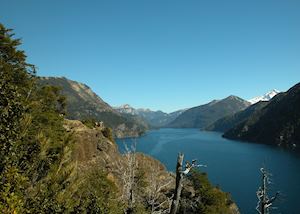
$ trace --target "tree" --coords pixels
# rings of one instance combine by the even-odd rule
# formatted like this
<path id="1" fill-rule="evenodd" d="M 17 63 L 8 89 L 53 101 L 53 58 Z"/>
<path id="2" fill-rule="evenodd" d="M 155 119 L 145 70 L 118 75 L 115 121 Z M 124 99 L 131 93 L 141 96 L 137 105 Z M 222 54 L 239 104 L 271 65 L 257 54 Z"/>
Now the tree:
<path id="1" fill-rule="evenodd" d="M 187 181 L 191 182 L 190 185 L 192 185 L 194 189 L 194 195 L 189 195 L 187 194 L 182 196 L 181 202 L 185 202 L 180 204 L 180 212 L 187 213 L 193 213 L 214 214 L 230 214 L 234 213 L 231 207 L 237 210 L 239 209 L 232 207 L 233 203 L 229 194 L 222 191 L 217 187 L 213 186 L 209 181 L 207 174 L 202 172 L 197 169 L 192 169 L 187 176 Z"/>
<path id="2" fill-rule="evenodd" d="M 17 157 L 16 150 L 17 144 L 16 142 L 20 140 L 20 135 L 22 128 L 22 117 L 26 110 L 27 102 L 28 98 L 30 95 L 33 83 L 33 79 L 35 72 L 34 66 L 26 63 L 26 57 L 23 51 L 18 50 L 17 46 L 21 44 L 20 40 L 11 38 L 15 35 L 11 33 L 12 29 L 6 29 L 0 22 L 0 77 L 1 75 L 0 84 L 0 116 L 1 120 L 0 127 L 0 140 L 1 144 L 0 157 L 0 173 L 4 171 L 6 163 L 15 161 Z"/>
<path id="3" fill-rule="evenodd" d="M 166 190 L 170 188 L 170 186 L 173 182 L 173 177 L 169 176 L 165 176 L 162 170 L 161 169 L 161 164 L 158 162 L 154 161 L 150 163 L 150 166 L 147 166 L 148 173 L 147 180 L 146 195 L 147 207 L 148 207 L 151 214 L 156 214 L 169 213 L 172 201 L 171 198 L 172 200 L 173 195 L 169 196 L 166 195 L 167 191 Z"/>
<path id="4" fill-rule="evenodd" d="M 184 156 L 184 154 L 180 153 L 178 155 L 176 170 L 176 181 L 175 194 L 173 199 L 171 208 L 170 213 L 171 214 L 176 214 L 178 207 L 180 199 L 180 197 L 183 185 L 182 183 L 183 181 L 182 164 Z"/>
<path id="5" fill-rule="evenodd" d="M 51 191 L 52 186 L 62 190 L 67 190 L 69 179 L 72 175 L 73 167 L 69 164 L 71 160 L 69 151 L 70 137 L 65 131 L 63 127 L 63 118 L 60 114 L 64 112 L 65 104 L 65 98 L 61 96 L 58 88 L 49 86 L 40 88 L 36 85 L 35 67 L 27 62 L 25 53 L 17 48 L 21 43 L 19 39 L 14 39 L 12 30 L 6 28 L 0 23 L 0 119 L 0 213 L 21 213 L 38 211 L 43 212 L 50 207 L 54 208 L 61 206 L 58 199 L 59 191 Z"/>
<path id="6" fill-rule="evenodd" d="M 259 200 L 256 209 L 259 214 L 268 214 L 272 206 L 274 201 L 278 198 L 279 194 L 279 192 L 276 192 L 275 196 L 269 198 L 268 193 L 268 189 L 267 187 L 270 182 L 269 178 L 270 174 L 263 168 L 260 169 L 260 170 L 262 174 L 262 184 L 259 188 L 257 192 L 257 196 Z"/>
<path id="7" fill-rule="evenodd" d="M 24 196 L 24 184 L 27 179 L 22 173 L 20 162 L 24 157 L 24 153 L 22 150 L 22 134 L 26 128 L 24 118 L 28 105 L 28 100 L 30 96 L 34 82 L 35 68 L 33 65 L 27 63 L 24 51 L 19 50 L 18 47 L 21 43 L 19 39 L 15 39 L 11 29 L 6 29 L 0 22 L 0 108 L 0 145 L 0 187 L 0 211 L 9 212 L 17 211 L 21 212 L 24 201 L 23 194 Z"/>

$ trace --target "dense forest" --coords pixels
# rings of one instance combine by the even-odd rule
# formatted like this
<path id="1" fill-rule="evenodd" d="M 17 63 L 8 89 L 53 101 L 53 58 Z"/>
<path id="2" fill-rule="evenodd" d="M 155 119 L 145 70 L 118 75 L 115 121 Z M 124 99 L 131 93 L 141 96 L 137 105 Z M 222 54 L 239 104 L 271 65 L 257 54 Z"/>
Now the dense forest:
<path id="1" fill-rule="evenodd" d="M 38 85 L 35 66 L 27 62 L 25 52 L 19 49 L 21 43 L 20 39 L 15 39 L 12 30 L 6 28 L 0 23 L 0 119 L 0 213 L 148 213 L 168 213 L 174 191 L 174 174 L 167 172 L 162 164 L 150 157 L 130 151 L 123 155 L 119 153 L 113 139 L 113 134 L 111 129 L 94 121 L 74 121 L 65 119 L 66 111 L 66 99 L 61 93 L 59 87 L 48 85 Z M 183 213 L 238 213 L 237 209 L 228 194 L 210 184 L 205 173 L 194 170 L 185 178 L 182 198 L 178 212 Z"/>

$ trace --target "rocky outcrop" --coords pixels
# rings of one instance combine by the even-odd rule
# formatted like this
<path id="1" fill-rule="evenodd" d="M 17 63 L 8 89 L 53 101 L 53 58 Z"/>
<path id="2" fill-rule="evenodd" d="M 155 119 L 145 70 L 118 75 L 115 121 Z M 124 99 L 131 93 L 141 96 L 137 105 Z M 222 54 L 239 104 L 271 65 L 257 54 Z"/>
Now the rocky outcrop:
<path id="1" fill-rule="evenodd" d="M 77 160 L 77 165 L 80 172 L 83 172 L 92 168 L 98 168 L 104 170 L 109 173 L 111 179 L 112 178 L 116 181 L 120 179 L 118 170 L 125 167 L 127 161 L 125 156 L 119 153 L 118 148 L 116 143 L 111 141 L 103 135 L 103 130 L 106 128 L 104 127 L 89 128 L 81 122 L 77 120 L 65 120 L 65 128 L 68 132 L 72 133 L 72 137 L 74 142 L 73 146 L 73 157 L 76 162 Z M 146 155 L 141 153 L 137 153 L 136 156 L 137 164 L 139 169 L 143 170 L 148 177 L 152 169 L 156 169 L 154 170 L 163 177 L 167 179 L 171 179 L 172 178 L 171 174 L 166 171 L 164 165 L 158 161 Z"/>
<path id="2" fill-rule="evenodd" d="M 157 160 L 145 154 L 139 153 L 120 154 L 117 145 L 106 137 L 105 136 L 105 126 L 97 126 L 94 128 L 89 128 L 79 121 L 75 120 L 65 120 L 64 125 L 65 129 L 71 134 L 73 141 L 72 149 L 73 149 L 72 159 L 77 163 L 78 175 L 82 176 L 91 170 L 97 169 L 106 172 L 107 178 L 117 186 L 120 198 L 126 197 L 126 194 L 124 197 L 124 187 L 126 190 L 127 175 L 130 160 L 134 160 L 133 164 L 135 172 L 134 181 L 134 194 L 135 200 L 146 205 L 147 209 L 157 209 L 158 204 L 160 210 L 168 210 L 174 190 L 175 184 L 175 176 L 173 173 L 167 172 L 165 166 Z M 191 181 L 185 179 L 183 191 L 184 203 L 194 203 L 196 191 Z M 226 211 L 229 207 L 233 214 L 238 214 L 238 210 L 235 204 L 231 203 L 226 209 Z M 218 189 L 217 191 L 222 191 Z"/>

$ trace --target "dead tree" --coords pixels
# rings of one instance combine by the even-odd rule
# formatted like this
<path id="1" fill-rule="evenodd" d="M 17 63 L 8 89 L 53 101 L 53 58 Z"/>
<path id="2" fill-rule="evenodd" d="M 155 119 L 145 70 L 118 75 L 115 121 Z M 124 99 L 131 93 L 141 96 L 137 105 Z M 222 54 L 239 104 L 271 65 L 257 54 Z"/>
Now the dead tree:
<path id="1" fill-rule="evenodd" d="M 158 214 L 169 213 L 173 195 L 171 197 L 167 197 L 163 192 L 165 188 L 169 188 L 167 187 L 172 183 L 173 179 L 169 178 L 165 179 L 161 179 L 162 175 L 160 167 L 161 166 L 157 163 L 153 163 L 150 167 L 150 175 L 148 179 L 149 186 L 147 189 L 147 202 L 150 208 L 151 214 Z"/>
<path id="2" fill-rule="evenodd" d="M 186 161 L 185 168 L 183 171 L 182 165 L 184 154 L 180 153 L 179 153 L 177 161 L 176 172 L 176 180 L 175 195 L 174 195 L 170 211 L 170 214 L 176 214 L 178 207 L 180 199 L 181 192 L 183 187 L 183 176 L 189 174 L 189 173 L 193 168 L 198 167 L 207 167 L 206 165 L 198 164 L 197 163 L 197 159 L 192 160 L 192 164 L 188 161 Z"/>
<path id="3" fill-rule="evenodd" d="M 115 167 L 114 168 L 114 173 L 117 174 L 120 179 L 123 188 L 122 190 L 122 194 L 120 198 L 120 199 L 126 203 L 126 206 L 124 210 L 124 213 L 129 214 L 134 212 L 135 205 L 136 201 L 136 191 L 137 186 L 136 181 L 136 176 L 138 168 L 138 163 L 136 155 L 136 143 L 133 143 L 129 149 L 125 143 L 125 151 L 122 160 L 117 160 L 119 161 L 114 162 Z"/>
<path id="4" fill-rule="evenodd" d="M 182 183 L 183 181 L 182 164 L 184 156 L 184 154 L 180 153 L 179 153 L 177 161 L 176 172 L 176 179 L 175 194 L 172 203 L 171 207 L 170 214 L 176 214 L 178 207 L 180 199 L 180 197 L 183 185 Z"/>
<path id="5" fill-rule="evenodd" d="M 136 144 L 133 144 L 130 150 L 126 145 L 126 151 L 125 158 L 127 167 L 123 175 L 124 185 L 124 191 L 125 197 L 127 200 L 127 208 L 126 213 L 133 213 L 135 202 L 135 193 L 134 191 L 136 183 L 135 184 L 135 179 L 136 173 L 138 166 L 136 158 L 136 151 L 135 153 L 136 148 Z"/>
<path id="6" fill-rule="evenodd" d="M 259 200 L 256 209 L 259 214 L 268 214 L 271 207 L 274 201 L 278 198 L 279 192 L 276 192 L 275 196 L 274 196 L 271 198 L 268 197 L 268 191 L 267 187 L 270 182 L 269 180 L 269 176 L 270 174 L 263 168 L 260 169 L 260 170 L 262 174 L 262 184 L 259 188 L 257 192 L 257 196 Z"/>

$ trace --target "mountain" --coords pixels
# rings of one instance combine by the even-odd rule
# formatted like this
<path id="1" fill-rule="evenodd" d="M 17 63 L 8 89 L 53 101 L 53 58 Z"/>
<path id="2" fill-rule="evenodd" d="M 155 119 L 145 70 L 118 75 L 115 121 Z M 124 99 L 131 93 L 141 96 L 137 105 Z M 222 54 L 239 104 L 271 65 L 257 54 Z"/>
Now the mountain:
<path id="1" fill-rule="evenodd" d="M 230 96 L 221 100 L 214 100 L 207 104 L 191 108 L 187 110 L 180 115 L 173 121 L 167 125 L 167 127 L 180 128 L 199 128 L 203 129 L 217 120 L 226 116 L 231 115 L 248 107 L 250 103 L 236 96 Z"/>
<path id="2" fill-rule="evenodd" d="M 147 109 L 137 109 L 138 113 L 139 116 L 141 117 L 151 125 L 152 127 L 157 128 L 161 127 L 168 123 L 169 119 L 169 115 L 166 113 L 162 111 L 158 110 L 159 111 L 154 111 Z"/>
<path id="3" fill-rule="evenodd" d="M 152 127 L 156 127 L 157 128 L 166 126 L 168 124 L 172 121 L 176 119 L 179 115 L 183 113 L 186 110 L 179 110 L 171 113 L 167 113 L 160 111 L 152 111 L 148 109 L 137 109 L 138 113 L 138 115 L 145 119 Z"/>
<path id="4" fill-rule="evenodd" d="M 281 93 L 271 99 L 265 107 L 251 115 L 246 120 L 224 133 L 224 137 L 231 139 L 234 139 L 259 143 L 269 144 L 292 148 L 300 146 L 299 144 L 300 140 L 300 83 L 298 83 L 286 92 L 285 93 Z"/>
<path id="5" fill-rule="evenodd" d="M 137 119 L 133 118 L 125 117 L 115 110 L 108 104 L 104 101 L 96 94 L 85 84 L 70 80 L 64 77 L 39 77 L 39 85 L 52 85 L 60 87 L 62 93 L 67 99 L 67 118 L 71 119 L 82 120 L 90 119 L 92 118 L 97 120 L 102 121 L 108 126 L 112 128 L 114 132 L 116 137 L 120 138 L 124 137 L 137 136 L 144 132 L 147 128 L 144 124 L 139 122 Z"/>
<path id="6" fill-rule="evenodd" d="M 278 90 L 274 89 L 270 91 L 263 95 L 255 97 L 247 101 L 250 102 L 252 104 L 254 104 L 260 101 L 268 101 L 278 94 L 279 93 L 281 93 Z"/>
<path id="7" fill-rule="evenodd" d="M 136 109 L 132 107 L 128 104 L 123 104 L 125 105 L 122 105 L 118 107 L 114 107 L 114 109 L 118 111 L 119 113 L 128 114 L 134 115 L 138 115 L 138 113 Z"/>
<path id="8" fill-rule="evenodd" d="M 140 108 L 136 109 L 127 104 L 117 107 L 113 108 L 119 112 L 119 113 L 127 115 L 135 115 L 141 118 L 142 119 L 152 127 L 156 128 L 163 127 L 167 124 L 174 120 L 176 118 L 182 113 L 187 109 L 185 109 L 176 111 L 171 113 L 167 113 L 160 111 L 153 111 L 149 109 Z"/>
<path id="9" fill-rule="evenodd" d="M 168 124 L 176 119 L 176 118 L 187 110 L 189 109 L 187 108 L 185 109 L 177 110 L 177 111 L 169 113 L 169 121 L 167 122 L 166 120 L 166 124 Z"/>
<path id="10" fill-rule="evenodd" d="M 268 104 L 268 102 L 266 101 L 261 101 L 259 102 L 254 104 L 250 106 L 244 110 L 238 112 L 232 115 L 226 116 L 216 121 L 212 124 L 205 128 L 205 130 L 210 131 L 225 132 L 234 127 L 240 123 L 244 121 L 250 117 L 251 115 L 260 110 Z"/>

